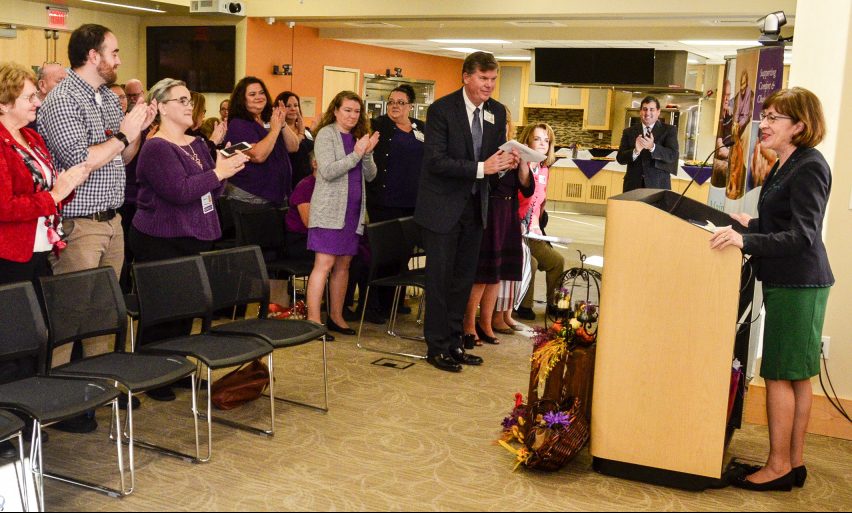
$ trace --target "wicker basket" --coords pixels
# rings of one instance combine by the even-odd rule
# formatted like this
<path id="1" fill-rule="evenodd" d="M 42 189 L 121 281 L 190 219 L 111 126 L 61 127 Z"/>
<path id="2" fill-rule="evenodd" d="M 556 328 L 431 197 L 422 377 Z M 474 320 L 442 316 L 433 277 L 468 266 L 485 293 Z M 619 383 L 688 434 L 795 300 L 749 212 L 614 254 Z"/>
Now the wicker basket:
<path id="1" fill-rule="evenodd" d="M 531 410 L 530 419 L 535 419 L 537 415 L 549 409 L 567 410 L 570 416 L 574 418 L 573 422 L 566 428 L 561 427 L 551 428 L 538 426 L 529 428 L 525 435 L 526 445 L 532 449 L 531 456 L 525 463 L 527 467 L 540 470 L 555 471 L 560 469 L 578 454 L 590 437 L 589 425 L 583 413 L 581 402 L 577 397 L 570 400 L 570 408 L 559 408 L 555 401 L 547 400 L 537 401 Z"/>

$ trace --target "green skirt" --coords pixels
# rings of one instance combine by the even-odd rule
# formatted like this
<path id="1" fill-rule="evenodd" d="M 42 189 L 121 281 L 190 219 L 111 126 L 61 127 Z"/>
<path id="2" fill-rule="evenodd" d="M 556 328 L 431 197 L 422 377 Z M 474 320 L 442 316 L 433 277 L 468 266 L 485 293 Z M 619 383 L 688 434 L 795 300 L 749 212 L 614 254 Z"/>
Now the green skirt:
<path id="1" fill-rule="evenodd" d="M 766 317 L 764 331 L 762 360 L 760 374 L 764 379 L 797 381 L 808 379 L 820 373 L 821 336 L 830 287 L 814 288 L 785 288 L 767 287 L 763 289 Z"/>

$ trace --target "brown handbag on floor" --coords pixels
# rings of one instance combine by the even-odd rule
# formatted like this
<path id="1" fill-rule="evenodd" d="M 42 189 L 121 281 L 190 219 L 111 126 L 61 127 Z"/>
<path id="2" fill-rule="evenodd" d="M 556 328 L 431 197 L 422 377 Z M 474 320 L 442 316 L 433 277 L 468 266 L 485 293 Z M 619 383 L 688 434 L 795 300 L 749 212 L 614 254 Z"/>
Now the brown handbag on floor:
<path id="1" fill-rule="evenodd" d="M 259 398 L 269 384 L 269 371 L 267 365 L 257 359 L 227 374 L 212 384 L 211 389 L 211 402 L 217 409 L 229 410 Z"/>

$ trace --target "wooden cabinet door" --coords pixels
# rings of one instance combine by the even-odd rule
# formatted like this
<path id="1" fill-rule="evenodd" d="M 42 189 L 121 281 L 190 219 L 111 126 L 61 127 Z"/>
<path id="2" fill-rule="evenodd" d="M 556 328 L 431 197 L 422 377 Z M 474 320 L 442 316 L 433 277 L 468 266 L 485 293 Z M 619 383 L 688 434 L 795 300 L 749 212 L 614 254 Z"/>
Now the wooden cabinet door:
<path id="1" fill-rule="evenodd" d="M 584 89 L 584 111 L 583 128 L 589 130 L 608 130 L 610 127 L 610 116 L 612 93 L 612 89 Z"/>
<path id="2" fill-rule="evenodd" d="M 549 108 L 553 106 L 553 87 L 532 84 L 528 84 L 527 89 L 527 95 L 526 106 L 528 107 Z"/>
<path id="3" fill-rule="evenodd" d="M 582 109 L 582 88 L 573 88 L 557 87 L 556 90 L 556 96 L 555 105 L 557 108 L 570 109 Z"/>
<path id="4" fill-rule="evenodd" d="M 501 63 L 497 85 L 494 96 L 498 100 L 509 110 L 516 125 L 523 124 L 523 90 L 525 85 L 524 78 L 524 66 L 522 65 L 507 63 Z"/>

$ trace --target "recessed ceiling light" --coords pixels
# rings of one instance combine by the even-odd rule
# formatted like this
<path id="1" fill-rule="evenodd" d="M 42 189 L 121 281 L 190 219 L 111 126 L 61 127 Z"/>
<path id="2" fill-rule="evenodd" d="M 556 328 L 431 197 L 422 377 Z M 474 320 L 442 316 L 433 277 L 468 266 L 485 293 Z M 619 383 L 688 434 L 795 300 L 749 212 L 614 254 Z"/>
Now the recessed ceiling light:
<path id="1" fill-rule="evenodd" d="M 443 50 L 447 50 L 461 53 L 470 54 L 482 51 L 482 50 L 477 49 L 473 48 L 461 47 L 448 47 L 446 48 L 442 48 Z M 486 53 L 490 53 L 492 52 L 488 52 Z"/>
<path id="2" fill-rule="evenodd" d="M 118 7 L 136 10 L 159 13 L 165 13 L 166 11 L 158 9 L 142 7 L 128 5 L 109 2 L 97 0 L 83 0 L 83 2 L 110 6 L 114 7 Z"/>
<path id="3" fill-rule="evenodd" d="M 495 39 L 430 39 L 429 41 L 437 43 L 446 44 L 511 44 L 511 42 L 503 40 Z"/>
<path id="4" fill-rule="evenodd" d="M 757 40 L 680 40 L 679 43 L 692 46 L 721 46 L 740 47 L 757 46 Z"/>

